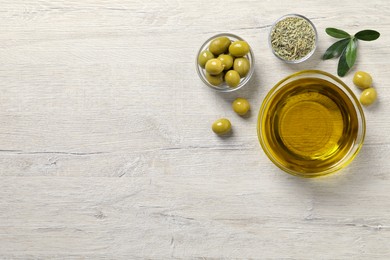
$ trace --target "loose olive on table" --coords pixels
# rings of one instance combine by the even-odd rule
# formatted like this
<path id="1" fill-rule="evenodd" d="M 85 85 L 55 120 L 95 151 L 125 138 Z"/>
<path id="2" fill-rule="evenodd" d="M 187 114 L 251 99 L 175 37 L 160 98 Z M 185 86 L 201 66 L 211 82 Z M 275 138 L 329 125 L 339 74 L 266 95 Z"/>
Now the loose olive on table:
<path id="1" fill-rule="evenodd" d="M 247 99 L 242 98 L 238 98 L 233 101 L 232 106 L 233 110 L 239 115 L 243 116 L 247 114 L 250 109 L 250 104 Z"/>
<path id="2" fill-rule="evenodd" d="M 230 132 L 231 128 L 231 122 L 227 119 L 225 118 L 221 118 L 217 120 L 212 124 L 212 131 L 217 134 L 219 135 L 223 135 L 229 132 Z"/>
<path id="3" fill-rule="evenodd" d="M 362 71 L 357 71 L 354 75 L 353 79 L 353 83 L 358 87 L 361 89 L 366 89 L 372 86 L 372 79 L 371 75 L 366 72 Z"/>
<path id="4" fill-rule="evenodd" d="M 360 97 L 360 101 L 364 106 L 368 106 L 372 104 L 376 101 L 377 97 L 377 93 L 375 89 L 371 87 L 366 89 L 362 92 L 362 93 Z"/>
<path id="5" fill-rule="evenodd" d="M 353 79 L 353 83 L 359 88 L 363 90 L 360 97 L 360 103 L 365 106 L 367 106 L 371 105 L 376 101 L 377 97 L 377 91 L 372 86 L 373 79 L 369 73 L 362 71 L 357 71 L 354 75 Z"/>

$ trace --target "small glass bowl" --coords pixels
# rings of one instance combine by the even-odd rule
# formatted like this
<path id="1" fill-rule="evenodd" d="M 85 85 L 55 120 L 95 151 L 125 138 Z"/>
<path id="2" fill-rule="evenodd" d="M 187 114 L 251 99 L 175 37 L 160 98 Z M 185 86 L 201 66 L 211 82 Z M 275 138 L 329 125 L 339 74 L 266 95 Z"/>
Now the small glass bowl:
<path id="1" fill-rule="evenodd" d="M 251 46 L 249 53 L 243 57 L 248 58 L 250 65 L 250 69 L 248 73 L 245 77 L 241 78 L 240 83 L 234 88 L 230 87 L 224 82 L 218 86 L 215 86 L 209 83 L 206 78 L 206 71 L 198 63 L 198 58 L 201 52 L 208 49 L 210 42 L 216 38 L 221 37 L 227 37 L 233 42 L 238 40 L 245 41 L 245 40 L 238 36 L 233 34 L 227 33 L 222 33 L 213 36 L 207 40 L 200 48 L 196 56 L 195 62 L 196 68 L 198 75 L 203 82 L 205 84 L 211 88 L 218 91 L 223 92 L 230 92 L 235 91 L 241 88 L 248 83 L 252 76 L 254 71 L 254 67 L 255 61 L 253 52 Z"/>
<path id="2" fill-rule="evenodd" d="M 282 170 L 293 175 L 309 178 L 323 176 L 337 171 L 347 166 L 356 156 L 362 147 L 364 140 L 366 128 L 364 113 L 358 100 L 350 88 L 343 82 L 334 75 L 318 70 L 303 70 L 295 73 L 279 81 L 268 93 L 263 102 L 259 111 L 257 126 L 257 132 L 259 141 L 264 152 L 274 164 Z M 289 136 L 296 136 L 301 134 L 302 138 L 306 138 L 308 132 L 304 133 L 307 125 L 301 125 L 303 131 L 295 130 L 291 131 L 290 129 L 280 130 L 279 125 L 282 119 L 287 116 L 280 111 L 286 107 L 287 111 L 291 111 L 294 107 L 287 107 L 285 100 L 280 98 L 284 96 L 291 97 L 291 92 L 283 92 L 288 90 L 290 86 L 297 85 L 301 91 L 318 91 L 321 86 L 317 84 L 311 85 L 305 85 L 306 82 L 313 79 L 318 80 L 324 84 L 330 83 L 335 88 L 339 90 L 338 92 L 350 106 L 344 112 L 344 118 L 354 118 L 353 124 L 346 126 L 343 130 L 341 138 L 348 138 L 353 141 L 325 156 L 320 159 L 317 157 L 308 158 L 303 156 L 299 157 L 290 157 L 297 155 L 296 150 L 289 149 L 291 143 L 285 143 L 284 138 Z M 301 140 L 301 144 L 302 150 L 317 144 L 314 143 L 306 143 L 304 147 Z M 317 117 L 315 125 L 321 126 L 321 117 Z M 318 114 L 318 107 L 312 107 L 313 114 Z M 302 100 L 295 104 L 301 104 L 308 101 Z M 327 122 L 336 122 L 330 118 Z M 281 134 L 283 130 L 287 135 L 283 136 Z M 327 95 L 332 92 L 323 92 Z M 350 132 L 349 129 L 354 129 L 354 132 Z M 299 84 L 293 84 L 299 80 Z M 272 112 L 277 110 L 279 114 Z M 291 158 L 299 158 L 299 161 Z M 324 104 L 317 103 L 319 106 Z M 329 106 L 328 109 L 333 107 Z"/>
<path id="3" fill-rule="evenodd" d="M 269 32 L 268 42 L 273 54 L 279 59 L 287 63 L 294 64 L 300 63 L 307 60 L 308 59 L 313 55 L 317 47 L 318 37 L 317 31 L 315 26 L 309 19 L 302 15 L 296 14 L 288 14 L 281 17 L 274 22 Z M 313 49 L 304 57 L 298 60 L 288 60 L 284 59 L 275 53 L 275 51 L 272 46 L 272 42 L 271 35 L 274 28 L 277 23 L 289 17 L 296 17 L 301 18 L 307 21 L 312 27 L 315 33 L 315 44 Z"/>

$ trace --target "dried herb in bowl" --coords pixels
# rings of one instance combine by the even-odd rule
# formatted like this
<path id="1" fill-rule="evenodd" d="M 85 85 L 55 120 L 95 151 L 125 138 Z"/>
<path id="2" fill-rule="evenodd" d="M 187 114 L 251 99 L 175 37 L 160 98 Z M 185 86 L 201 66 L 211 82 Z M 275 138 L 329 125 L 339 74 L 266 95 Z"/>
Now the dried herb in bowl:
<path id="1" fill-rule="evenodd" d="M 270 37 L 270 43 L 274 53 L 278 57 L 287 62 L 296 63 L 305 60 L 314 50 L 316 46 L 316 32 L 314 27 L 308 19 L 299 15 L 288 15 L 279 19 L 274 25 L 271 30 Z"/>

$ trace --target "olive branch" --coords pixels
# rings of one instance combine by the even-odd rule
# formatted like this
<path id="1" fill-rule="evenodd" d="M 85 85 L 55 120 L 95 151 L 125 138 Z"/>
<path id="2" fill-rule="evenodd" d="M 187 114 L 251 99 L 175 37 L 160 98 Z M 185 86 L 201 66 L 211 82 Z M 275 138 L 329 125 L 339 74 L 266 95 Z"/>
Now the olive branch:
<path id="1" fill-rule="evenodd" d="M 357 48 L 358 40 L 368 41 L 372 41 L 378 39 L 380 35 L 380 33 L 374 30 L 363 30 L 358 32 L 353 36 L 346 32 L 342 30 L 334 28 L 326 28 L 326 33 L 331 36 L 335 38 L 341 39 L 330 46 L 326 51 L 323 56 L 323 60 L 340 57 L 338 64 L 337 74 L 341 77 L 346 75 L 348 71 L 352 68 L 356 60 L 357 54 Z"/>

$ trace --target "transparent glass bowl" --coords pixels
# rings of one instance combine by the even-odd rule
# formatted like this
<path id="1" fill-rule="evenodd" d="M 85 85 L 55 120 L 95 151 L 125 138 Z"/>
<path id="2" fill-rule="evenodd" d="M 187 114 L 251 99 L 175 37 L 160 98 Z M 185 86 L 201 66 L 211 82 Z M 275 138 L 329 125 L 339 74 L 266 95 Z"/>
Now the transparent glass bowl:
<path id="1" fill-rule="evenodd" d="M 253 52 L 251 47 L 248 54 L 243 57 L 248 58 L 250 65 L 250 69 L 248 73 L 245 77 L 241 78 L 240 83 L 234 88 L 229 87 L 224 81 L 220 86 L 215 86 L 209 83 L 206 78 L 206 71 L 198 63 L 198 58 L 201 52 L 208 49 L 210 42 L 216 38 L 221 37 L 228 37 L 232 42 L 237 40 L 246 41 L 238 36 L 233 34 L 227 33 L 222 33 L 213 36 L 206 41 L 200 48 L 196 56 L 195 62 L 196 70 L 198 75 L 205 85 L 215 90 L 222 92 L 230 92 L 235 91 L 241 88 L 247 84 L 251 78 L 253 74 L 255 61 Z"/>
<path id="2" fill-rule="evenodd" d="M 290 174 L 303 177 L 316 177 L 326 175 L 337 171 L 347 166 L 353 160 L 360 150 L 364 141 L 366 127 L 364 115 L 362 108 L 358 100 L 349 87 L 336 77 L 328 73 L 317 70 L 305 70 L 293 74 L 279 81 L 268 93 L 263 102 L 259 112 L 257 126 L 258 139 L 265 153 L 274 164 L 284 171 Z M 282 104 L 282 108 L 287 106 L 277 98 L 290 86 L 299 79 L 310 80 L 312 78 L 322 80 L 322 82 L 329 82 L 341 91 L 338 90 L 350 106 L 342 118 L 354 118 L 354 126 L 343 125 L 355 129 L 352 135 L 343 128 L 342 137 L 351 137 L 352 142 L 343 148 L 344 152 L 337 154 L 339 150 L 336 150 L 327 157 L 324 157 L 320 160 L 316 161 L 315 157 L 308 158 L 304 157 L 299 163 L 295 164 L 288 155 L 294 154 L 293 150 L 287 148 L 289 144 L 285 142 L 284 136 L 280 135 L 281 131 L 281 121 L 287 112 L 284 115 L 273 113 L 273 111 L 282 111 L 272 109 L 278 107 L 274 104 Z M 310 123 L 315 126 L 322 123 L 314 110 L 313 115 L 315 119 Z M 294 130 L 296 136 L 300 135 L 305 136 L 307 133 L 302 133 L 300 129 Z M 317 144 L 309 143 L 303 147 L 312 147 Z M 306 87 L 311 91 L 319 86 L 313 86 Z M 306 85 L 299 86 L 304 91 L 310 91 L 305 89 Z M 292 134 L 289 129 L 284 129 L 285 133 Z M 331 116 L 328 122 L 334 122 L 334 118 Z M 311 165 L 312 168 L 308 168 L 303 165 Z M 341 142 L 339 138 L 337 142 Z"/>
<path id="3" fill-rule="evenodd" d="M 313 55 L 317 47 L 318 37 L 317 31 L 315 26 L 309 19 L 304 16 L 297 14 L 288 14 L 281 17 L 274 22 L 270 29 L 268 38 L 269 46 L 271 49 L 273 54 L 279 59 L 287 63 L 293 64 L 300 63 L 307 60 L 308 59 Z M 315 45 L 313 49 L 304 57 L 298 60 L 288 60 L 284 59 L 275 53 L 275 51 L 272 46 L 272 40 L 271 35 L 274 28 L 277 23 L 289 17 L 296 17 L 301 18 L 305 20 L 311 25 L 314 30 L 315 34 Z"/>

